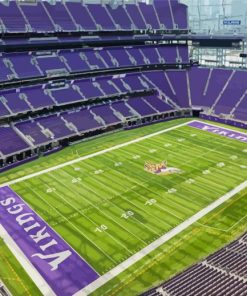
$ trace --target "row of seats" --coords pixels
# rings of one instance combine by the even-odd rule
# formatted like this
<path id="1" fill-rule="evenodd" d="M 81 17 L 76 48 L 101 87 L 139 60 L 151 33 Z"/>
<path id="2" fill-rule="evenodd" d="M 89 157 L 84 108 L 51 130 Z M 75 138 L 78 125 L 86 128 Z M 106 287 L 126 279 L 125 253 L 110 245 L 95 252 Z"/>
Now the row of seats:
<path id="1" fill-rule="evenodd" d="M 221 116 L 225 116 L 230 119 L 237 119 L 247 123 L 247 87 L 245 82 L 247 78 L 247 71 L 237 70 L 212 68 L 198 67 L 192 67 L 187 70 L 173 70 L 145 72 L 142 73 L 142 77 L 148 81 L 153 83 L 154 88 L 158 89 L 162 93 L 167 96 L 181 108 L 201 108 L 213 115 Z"/>
<path id="2" fill-rule="evenodd" d="M 246 280 L 247 268 L 246 264 L 247 246 L 247 234 L 244 234 L 240 239 L 234 242 L 212 255 L 202 262 L 195 265 L 188 269 L 184 272 L 179 274 L 160 286 L 142 294 L 142 296 L 160 296 L 164 295 L 183 296 L 206 295 L 229 296 L 247 296 L 247 284 Z"/>
<path id="3" fill-rule="evenodd" d="M 63 105 L 70 104 L 75 102 L 107 97 L 145 90 L 156 89 L 160 94 L 169 98 L 177 108 L 202 108 L 205 110 L 211 110 L 211 114 L 223 115 L 243 121 L 247 121 L 247 88 L 245 83 L 247 76 L 246 71 L 221 69 L 213 69 L 197 67 L 193 67 L 188 70 L 181 70 L 151 71 L 139 73 L 125 74 L 84 79 L 39 85 L 0 92 L 0 117 L 6 117 L 15 114 Z"/>
<path id="4" fill-rule="evenodd" d="M 161 71 L 143 72 L 141 76 L 151 83 L 152 81 L 155 88 L 159 90 L 162 94 L 170 98 L 174 102 L 176 103 L 179 108 L 190 108 L 190 105 L 187 87 L 187 70 L 168 70 L 166 71 Z"/>
<path id="5" fill-rule="evenodd" d="M 81 79 L 77 80 L 53 82 L 45 84 L 24 87 L 16 89 L 5 90 L 0 93 L 0 118 L 7 117 L 23 113 L 31 112 L 45 109 L 50 109 L 55 106 L 62 106 L 79 102 L 85 102 L 89 100 L 103 99 L 117 96 L 117 97 L 133 93 L 146 91 L 154 89 L 153 85 L 142 77 L 137 73 L 130 73 L 128 74 L 113 75 L 107 76 Z"/>
<path id="6" fill-rule="evenodd" d="M 204 109 L 209 109 L 214 115 L 224 115 L 247 122 L 247 88 L 246 83 L 247 75 L 246 71 L 226 69 L 213 69 L 197 67 L 192 67 L 189 71 L 190 88 L 192 104 L 195 107 L 204 107 Z"/>
<path id="7" fill-rule="evenodd" d="M 102 70 L 123 67 L 131 67 L 164 64 L 189 63 L 189 59 L 187 46 L 160 46 L 135 46 L 119 47 L 97 48 L 72 50 L 45 51 L 17 53 L 6 53 L 0 54 L 0 81 L 9 81 L 19 79 L 27 79 L 39 77 L 49 77 L 63 75 L 67 75 L 78 72 L 87 72 L 95 70 Z"/>
<path id="8" fill-rule="evenodd" d="M 187 6 L 178 2 L 177 0 L 154 0 L 154 4 L 147 4 L 142 2 L 130 3 L 124 5 L 94 4 L 87 4 L 77 1 L 57 1 L 51 2 L 38 0 L 34 2 L 8 1 L 1 1 L 0 6 L 0 31 L 5 32 L 53 32 L 94 31 L 106 31 L 129 30 L 146 30 L 150 29 L 155 30 L 167 29 L 171 30 L 178 29 L 188 29 L 187 16 Z"/>
<path id="9" fill-rule="evenodd" d="M 0 135 L 4 137 L 5 141 L 0 141 L 0 158 L 38 146 L 48 144 L 55 140 L 58 140 L 91 131 L 125 122 L 129 118 L 140 118 L 163 113 L 172 110 L 172 107 L 165 102 L 162 98 L 156 94 L 151 96 L 139 97 L 131 98 L 114 102 L 110 102 L 99 105 L 91 105 L 87 107 L 80 108 L 70 111 L 62 112 L 34 119 L 30 119 L 7 126 L 0 127 Z"/>
<path id="10" fill-rule="evenodd" d="M 5 90 L 0 97 L 0 113 L 1 117 L 27 112 L 31 112 L 36 110 L 79 102 L 90 101 L 90 106 L 75 110 L 38 118 L 15 124 L 14 130 L 9 127 L 1 127 L 0 132 L 0 137 L 7 139 L 13 137 L 20 138 L 14 146 L 10 140 L 9 146 L 2 143 L 0 150 L 1 158 L 8 151 L 9 147 L 17 152 L 27 148 L 87 131 L 97 129 L 122 122 L 127 118 L 135 116 L 140 118 L 175 110 L 198 107 L 211 110 L 219 115 L 226 111 L 229 116 L 247 122 L 247 102 L 246 95 L 247 89 L 245 83 L 246 72 L 240 70 L 212 69 L 193 67 L 188 70 L 181 70 L 151 71 L 83 79 L 71 81 L 62 81 L 54 82 L 43 85 L 25 87 L 15 90 Z M 118 102 L 111 102 L 111 98 L 116 97 L 122 94 L 126 96 L 138 92 L 151 91 L 157 91 L 156 96 L 136 98 Z M 103 106 L 95 105 L 95 100 L 99 98 L 109 102 Z M 35 136 L 37 132 L 37 140 Z"/>

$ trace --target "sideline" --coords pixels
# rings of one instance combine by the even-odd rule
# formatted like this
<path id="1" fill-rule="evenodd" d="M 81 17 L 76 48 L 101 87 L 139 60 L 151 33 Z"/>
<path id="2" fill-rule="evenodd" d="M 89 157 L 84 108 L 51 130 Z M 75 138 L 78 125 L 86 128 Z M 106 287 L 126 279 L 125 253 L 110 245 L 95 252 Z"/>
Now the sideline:
<path id="1" fill-rule="evenodd" d="M 74 296 L 84 296 L 90 294 L 127 269 L 147 255 L 159 247 L 163 244 L 171 239 L 208 214 L 215 209 L 230 199 L 238 193 L 247 187 L 247 180 L 215 201 L 200 211 L 177 226 L 159 238 L 155 241 L 138 252 L 102 276 L 90 284 L 86 287 L 74 294 Z"/>
<path id="2" fill-rule="evenodd" d="M 48 284 L 45 280 L 37 270 L 31 263 L 19 247 L 5 229 L 0 223 L 0 236 L 3 240 L 6 245 L 24 269 L 36 286 L 41 292 L 43 295 L 48 296 L 56 296 L 56 295 Z"/>
<path id="3" fill-rule="evenodd" d="M 44 174 L 64 167 L 70 165 L 89 159 L 99 155 L 105 154 L 105 153 L 119 149 L 135 143 L 139 142 L 143 140 L 148 139 L 153 137 L 176 129 L 180 127 L 186 126 L 190 123 L 195 121 L 197 120 L 192 120 L 163 130 L 144 136 L 135 139 L 124 143 L 120 144 L 114 146 L 94 153 L 84 156 L 78 158 L 46 169 L 30 174 L 2 184 L 1 183 L 0 188 L 3 187 L 12 185 L 29 179 L 34 177 L 39 176 Z"/>

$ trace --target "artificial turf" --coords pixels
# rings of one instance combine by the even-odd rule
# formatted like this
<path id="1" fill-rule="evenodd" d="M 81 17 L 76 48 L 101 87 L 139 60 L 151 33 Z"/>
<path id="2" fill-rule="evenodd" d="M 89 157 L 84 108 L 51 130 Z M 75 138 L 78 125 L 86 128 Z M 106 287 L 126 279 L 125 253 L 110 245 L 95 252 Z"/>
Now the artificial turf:
<path id="1" fill-rule="evenodd" d="M 41 175 L 15 184 L 11 186 L 59 234 L 89 263 L 102 275 L 140 250 L 247 179 L 246 144 L 236 140 L 226 138 L 190 127 L 185 126 L 141 141 Z M 245 222 L 246 200 L 246 192 L 239 194 L 233 209 L 220 215 L 220 219 L 204 223 L 203 221 L 192 226 L 171 241 L 156 250 L 94 293 L 97 295 L 136 295 L 161 280 L 169 277 L 202 257 L 215 250 L 238 233 L 233 226 Z M 18 170 L 1 176 L 0 180 L 4 182 L 83 155 L 92 153 L 135 138 L 187 121 L 183 119 L 130 131 L 121 132 L 74 146 L 64 150 L 60 154 L 48 157 L 48 162 L 43 157 L 35 163 L 25 166 L 22 172 Z M 149 161 L 159 163 L 165 159 L 169 166 L 180 169 L 183 173 L 164 176 L 153 175 L 144 170 L 144 162 Z M 221 211 L 227 210 L 231 203 L 225 203 Z M 212 240 L 213 235 L 219 232 L 218 239 Z M 161 256 L 162 260 L 151 259 Z"/>

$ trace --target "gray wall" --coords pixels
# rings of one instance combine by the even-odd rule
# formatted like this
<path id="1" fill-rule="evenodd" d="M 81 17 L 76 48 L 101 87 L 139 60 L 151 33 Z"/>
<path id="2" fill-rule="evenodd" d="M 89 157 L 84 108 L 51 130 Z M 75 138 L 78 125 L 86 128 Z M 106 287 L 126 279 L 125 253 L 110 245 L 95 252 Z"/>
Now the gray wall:
<path id="1" fill-rule="evenodd" d="M 190 26 L 192 30 L 197 31 L 207 31 L 216 32 L 218 31 L 228 33 L 247 32 L 247 0 L 180 0 L 189 6 L 189 14 Z M 223 19 L 240 20 L 242 25 L 223 25 Z"/>

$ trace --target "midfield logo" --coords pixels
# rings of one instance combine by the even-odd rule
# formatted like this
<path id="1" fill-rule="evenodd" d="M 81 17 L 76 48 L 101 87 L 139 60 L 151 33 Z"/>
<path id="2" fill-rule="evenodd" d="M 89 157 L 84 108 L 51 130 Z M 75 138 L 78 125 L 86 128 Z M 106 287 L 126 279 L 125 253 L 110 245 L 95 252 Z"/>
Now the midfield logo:
<path id="1" fill-rule="evenodd" d="M 144 170 L 150 173 L 158 175 L 165 175 L 178 174 L 183 172 L 180 169 L 172 167 L 168 167 L 167 165 L 167 161 L 163 161 L 163 162 L 157 164 L 150 162 L 145 162 L 144 166 Z"/>

